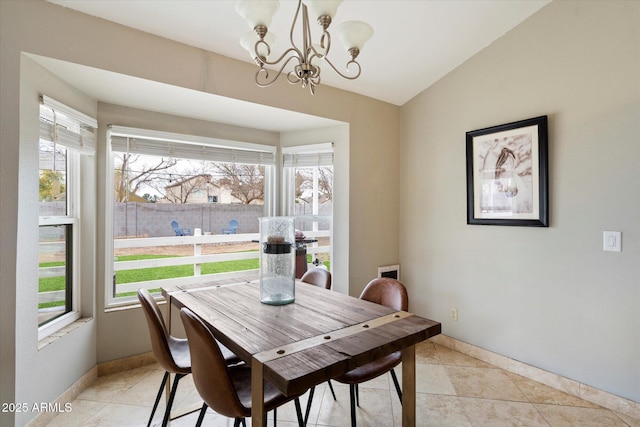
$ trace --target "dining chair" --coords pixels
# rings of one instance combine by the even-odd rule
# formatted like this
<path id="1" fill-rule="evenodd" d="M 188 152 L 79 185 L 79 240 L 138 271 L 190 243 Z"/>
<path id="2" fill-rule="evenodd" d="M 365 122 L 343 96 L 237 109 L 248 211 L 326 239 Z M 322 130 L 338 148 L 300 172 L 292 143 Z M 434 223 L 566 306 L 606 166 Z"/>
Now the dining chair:
<path id="1" fill-rule="evenodd" d="M 173 337 L 168 331 L 163 318 L 162 313 L 154 298 L 145 288 L 140 288 L 137 294 L 146 318 L 150 335 L 153 353 L 158 363 L 165 371 L 164 376 L 157 394 L 147 427 L 150 426 L 170 374 L 175 374 L 173 385 L 170 390 L 170 394 L 165 411 L 162 424 L 163 427 L 168 424 L 172 406 L 180 379 L 191 373 L 191 358 L 187 339 Z M 241 363 L 240 359 L 224 347 L 224 358 L 227 364 Z"/>
<path id="2" fill-rule="evenodd" d="M 252 399 L 251 390 L 251 367 L 247 364 L 228 366 L 225 362 L 219 346 L 211 331 L 197 315 L 187 308 L 182 308 L 180 313 L 186 332 L 192 358 L 192 374 L 196 389 L 204 401 L 196 426 L 201 425 L 208 407 L 212 408 L 216 413 L 235 419 L 234 427 L 238 427 L 240 423 L 245 424 L 244 418 L 251 416 Z M 274 426 L 276 419 L 276 408 L 294 399 L 299 426 L 304 426 L 299 399 L 299 395 L 293 396 L 286 396 L 278 391 L 270 382 L 264 381 L 264 418 L 269 410 L 274 410 Z"/>
<path id="3" fill-rule="evenodd" d="M 314 267 L 306 271 L 302 276 L 300 280 L 306 283 L 310 284 L 327 289 L 331 288 L 332 281 L 332 277 L 330 272 L 326 269 L 318 267 Z"/>
<path id="4" fill-rule="evenodd" d="M 397 366 L 401 361 L 402 358 L 400 350 L 389 355 L 354 369 L 334 379 L 339 382 L 350 386 L 351 427 L 356 427 L 356 405 L 359 406 L 359 401 L 358 384 L 371 380 L 390 371 L 396 391 L 401 402 L 402 402 L 402 392 L 397 377 L 393 368 Z M 392 278 L 381 277 L 370 281 L 360 295 L 361 299 L 384 305 L 397 310 L 408 311 L 408 295 L 406 289 L 402 283 Z"/>
<path id="5" fill-rule="evenodd" d="M 300 279 L 303 282 L 329 290 L 331 288 L 332 280 L 331 273 L 326 269 L 318 267 L 314 267 L 305 272 Z M 315 390 L 315 387 L 312 387 L 309 392 L 309 395 L 305 412 L 304 422 L 307 423 Z M 337 400 L 333 387 L 330 380 L 327 381 L 334 400 Z"/>

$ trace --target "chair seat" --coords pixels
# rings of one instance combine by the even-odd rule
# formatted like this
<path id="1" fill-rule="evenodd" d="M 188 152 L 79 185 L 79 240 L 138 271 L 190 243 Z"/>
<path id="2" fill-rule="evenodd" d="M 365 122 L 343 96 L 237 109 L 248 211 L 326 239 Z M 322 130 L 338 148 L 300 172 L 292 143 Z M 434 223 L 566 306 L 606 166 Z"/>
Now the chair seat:
<path id="1" fill-rule="evenodd" d="M 401 353 L 399 351 L 354 369 L 338 377 L 334 378 L 338 382 L 346 384 L 357 384 L 371 380 L 389 371 L 401 362 Z"/>
<path id="2" fill-rule="evenodd" d="M 217 343 L 221 351 L 222 355 L 225 360 L 226 364 L 229 366 L 244 363 L 241 359 L 225 346 L 223 344 L 216 340 Z"/>
<path id="3" fill-rule="evenodd" d="M 246 365 L 240 365 L 227 368 L 236 391 L 240 402 L 246 411 L 242 416 L 247 417 L 251 416 L 252 399 L 251 392 L 251 368 Z M 264 403 L 266 412 L 270 411 L 287 402 L 294 399 L 295 396 L 288 397 L 279 392 L 270 382 L 264 381 Z"/>
<path id="4" fill-rule="evenodd" d="M 169 350 L 174 361 L 176 366 L 174 367 L 176 372 L 175 373 L 183 374 L 187 374 L 191 373 L 191 360 L 189 348 L 187 339 L 177 338 L 169 335 L 168 340 Z"/>

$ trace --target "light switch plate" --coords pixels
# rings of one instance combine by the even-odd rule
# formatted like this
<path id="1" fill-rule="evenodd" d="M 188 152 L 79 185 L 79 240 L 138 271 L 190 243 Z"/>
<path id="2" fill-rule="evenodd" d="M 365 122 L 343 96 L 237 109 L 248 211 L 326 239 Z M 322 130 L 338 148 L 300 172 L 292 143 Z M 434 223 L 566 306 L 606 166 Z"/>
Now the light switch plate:
<path id="1" fill-rule="evenodd" d="M 603 231 L 603 250 L 608 251 L 621 252 L 621 232 L 615 231 Z"/>

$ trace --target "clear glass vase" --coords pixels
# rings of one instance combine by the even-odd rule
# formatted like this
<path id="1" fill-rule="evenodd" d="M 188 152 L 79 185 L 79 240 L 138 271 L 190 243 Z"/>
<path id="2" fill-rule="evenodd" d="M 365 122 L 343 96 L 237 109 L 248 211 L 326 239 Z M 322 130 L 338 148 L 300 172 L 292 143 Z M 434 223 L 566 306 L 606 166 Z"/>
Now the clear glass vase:
<path id="1" fill-rule="evenodd" d="M 282 305 L 294 302 L 295 296 L 295 238 L 294 217 L 260 217 L 260 299 L 262 303 L 274 305 Z"/>

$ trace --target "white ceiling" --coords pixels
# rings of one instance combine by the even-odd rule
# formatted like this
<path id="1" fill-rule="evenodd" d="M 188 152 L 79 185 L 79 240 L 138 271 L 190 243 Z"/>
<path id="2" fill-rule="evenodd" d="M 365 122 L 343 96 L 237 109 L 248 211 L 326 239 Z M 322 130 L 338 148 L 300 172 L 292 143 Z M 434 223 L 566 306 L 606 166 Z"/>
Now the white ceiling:
<path id="1" fill-rule="evenodd" d="M 346 20 L 363 20 L 374 27 L 374 35 L 358 57 L 363 69 L 362 75 L 357 81 L 347 81 L 337 76 L 328 67 L 324 67 L 322 77 L 323 83 L 392 103 L 402 105 L 544 6 L 551 0 L 380 0 L 362 1 L 348 0 L 341 3 L 330 30 Z M 48 0 L 51 2 L 147 32 L 244 61 L 253 62 L 246 51 L 239 46 L 238 38 L 251 29 L 235 11 L 235 0 L 202 1 L 176 0 L 151 1 L 147 0 Z M 290 0 L 283 0 L 269 29 L 278 37 L 273 51 L 279 55 L 288 41 L 289 29 L 297 2 Z M 336 36 L 331 54 L 340 70 L 346 62 L 347 55 Z"/>
<path id="2" fill-rule="evenodd" d="M 374 27 L 374 35 L 365 46 L 358 59 L 362 67 L 362 75 L 356 80 L 344 80 L 326 66 L 322 68 L 322 84 L 315 91 L 321 91 L 324 84 L 358 93 L 397 105 L 402 105 L 533 14 L 552 0 L 348 0 L 341 3 L 330 30 L 346 20 L 362 20 Z M 206 1 L 202 0 L 46 0 L 75 10 L 170 39 L 244 61 L 253 63 L 247 52 L 239 45 L 238 38 L 251 29 L 235 11 L 235 0 Z M 103 74 L 105 81 L 98 85 L 92 70 L 66 63 L 60 64 L 41 58 L 43 64 L 67 80 L 72 78 L 75 85 L 84 77 L 88 86 L 81 89 L 100 100 L 145 109 L 143 96 L 136 98 L 136 90 L 116 90 L 120 96 L 116 99 L 102 99 L 106 97 L 114 98 L 114 84 L 129 86 L 143 83 L 127 76 Z M 272 52 L 278 56 L 284 51 L 297 1 L 283 0 L 269 28 L 278 37 Z M 343 68 L 348 56 L 335 36 L 334 45 L 329 56 L 339 69 Z M 284 130 L 275 116 L 263 124 L 255 124 L 251 127 L 272 130 Z M 155 104 L 155 111 L 192 116 L 169 105 Z M 216 116 L 216 121 L 234 124 L 249 125 L 238 117 L 223 119 Z M 204 96 L 191 91 L 182 95 L 186 98 Z M 221 101 L 218 96 L 208 95 L 211 103 Z M 306 89 L 300 88 L 301 96 L 311 96 Z M 155 86 L 154 90 L 174 90 Z M 176 100 L 175 95 L 164 99 Z M 291 123 L 290 118 L 281 124 Z M 314 43 L 319 35 L 314 34 Z"/>

